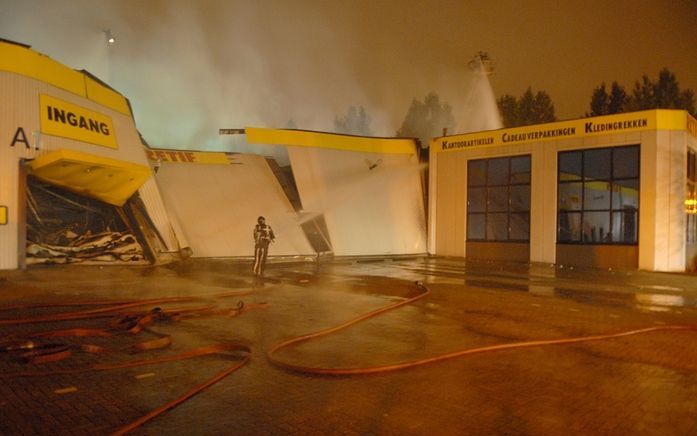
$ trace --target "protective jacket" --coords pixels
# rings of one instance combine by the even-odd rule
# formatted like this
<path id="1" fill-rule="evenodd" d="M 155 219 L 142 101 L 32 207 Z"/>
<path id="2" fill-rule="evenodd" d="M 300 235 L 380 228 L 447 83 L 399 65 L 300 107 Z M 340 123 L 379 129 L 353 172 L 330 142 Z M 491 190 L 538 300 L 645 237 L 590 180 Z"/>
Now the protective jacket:
<path id="1" fill-rule="evenodd" d="M 254 229 L 254 238 L 256 247 L 262 247 L 267 248 L 271 241 L 275 240 L 275 236 L 272 229 L 269 225 L 265 224 L 257 224 Z"/>

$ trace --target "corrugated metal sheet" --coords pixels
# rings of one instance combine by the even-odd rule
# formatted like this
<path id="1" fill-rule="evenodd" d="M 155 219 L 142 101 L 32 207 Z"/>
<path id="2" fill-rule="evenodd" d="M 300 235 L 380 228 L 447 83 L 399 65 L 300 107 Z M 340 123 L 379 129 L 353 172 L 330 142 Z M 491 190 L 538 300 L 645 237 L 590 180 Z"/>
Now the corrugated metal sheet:
<path id="1" fill-rule="evenodd" d="M 269 255 L 303 255 L 314 254 L 301 228 L 298 217 L 264 158 L 256 155 L 238 155 L 234 156 L 236 165 L 211 165 L 192 163 L 163 162 L 156 176 L 157 182 L 171 216 L 181 225 L 184 236 L 189 243 L 195 257 L 251 256 L 253 252 L 253 228 L 259 215 L 263 215 L 276 234 L 276 243 L 270 247 Z"/>
<path id="2" fill-rule="evenodd" d="M 18 267 L 18 234 L 19 230 L 18 221 L 18 199 L 19 165 L 20 159 L 36 157 L 38 153 L 33 146 L 36 140 L 33 132 L 38 132 L 38 96 L 35 91 L 36 81 L 30 81 L 10 73 L 0 72 L 0 134 L 3 139 L 0 143 L 0 204 L 8 207 L 8 224 L 0 226 L 0 269 L 14 269 Z M 20 128 L 19 139 L 26 138 L 30 146 L 29 150 L 19 141 L 14 147 L 10 145 Z"/>
<path id="3" fill-rule="evenodd" d="M 169 216 L 158 187 L 153 176 L 139 189 L 139 194 L 153 223 L 166 244 L 167 249 L 171 252 L 179 251 L 180 247 L 184 247 L 188 246 L 188 242 L 184 238 L 183 232 L 175 230 L 180 227 L 173 222 L 174 218 Z"/>
<path id="4" fill-rule="evenodd" d="M 418 254 L 427 252 L 425 218 L 419 165 L 415 154 L 394 154 L 370 153 L 301 147 L 288 147 L 291 164 L 305 214 L 310 217 L 324 214 L 334 255 L 377 255 Z"/>

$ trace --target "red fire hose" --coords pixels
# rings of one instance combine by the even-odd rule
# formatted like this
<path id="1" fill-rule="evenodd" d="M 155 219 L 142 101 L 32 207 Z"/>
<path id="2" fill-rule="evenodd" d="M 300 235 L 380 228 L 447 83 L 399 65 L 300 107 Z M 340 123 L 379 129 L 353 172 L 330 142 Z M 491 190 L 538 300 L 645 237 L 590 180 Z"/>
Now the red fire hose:
<path id="1" fill-rule="evenodd" d="M 599 341 L 660 331 L 696 331 L 697 327 L 682 325 L 666 325 L 639 329 L 608 334 L 583 336 L 579 337 L 547 340 L 526 341 L 467 349 L 422 359 L 402 362 L 383 366 L 344 368 L 335 368 L 313 367 L 298 365 L 285 362 L 276 357 L 276 353 L 287 347 L 322 337 L 340 331 L 367 319 L 416 301 L 428 295 L 430 291 L 422 284 L 417 281 L 416 286 L 422 293 L 403 301 L 389 305 L 347 321 L 337 326 L 287 340 L 276 345 L 267 352 L 267 357 L 271 363 L 281 368 L 294 372 L 310 375 L 341 376 L 354 375 L 363 375 L 390 372 L 447 360 L 467 355 L 515 349 L 552 345 L 561 345 L 594 341 Z"/>
<path id="2" fill-rule="evenodd" d="M 209 315 L 235 316 L 254 306 L 245 305 L 241 302 L 234 308 L 219 308 L 215 302 L 201 306 L 164 310 L 157 308 L 150 311 L 127 314 L 122 314 L 116 318 L 109 328 L 96 329 L 81 328 L 63 329 L 24 334 L 22 341 L 0 337 L 0 351 L 21 351 L 25 360 L 37 364 L 60 360 L 68 357 L 74 349 L 92 353 L 102 353 L 118 351 L 140 351 L 166 347 L 171 344 L 171 337 L 146 328 L 151 323 L 156 320 Z M 72 374 L 128 368 L 165 363 L 216 354 L 234 358 L 236 362 L 209 380 L 196 386 L 174 400 L 153 410 L 137 420 L 116 431 L 114 435 L 121 435 L 133 430 L 148 421 L 173 408 L 226 377 L 246 364 L 250 358 L 251 351 L 248 346 L 237 344 L 216 344 L 173 355 L 150 359 L 135 360 L 114 364 L 98 364 L 83 368 L 42 371 L 30 371 L 0 374 L 0 379 Z M 24 305 L 0 308 L 0 310 L 12 310 L 59 307 L 104 306 L 99 308 L 32 317 L 0 320 L 0 325 L 16 325 L 114 316 L 126 309 L 158 304 L 202 301 L 204 297 L 169 297 L 155 299 L 116 301 L 94 301 L 50 304 Z M 141 342 L 121 350 L 110 350 L 96 345 L 84 344 L 78 347 L 64 344 L 43 344 L 35 342 L 36 339 L 71 337 L 106 337 L 121 333 L 137 334 L 144 330 L 159 337 L 155 339 Z M 250 291 L 234 291 L 215 294 L 207 297 L 217 299 L 249 295 Z"/>

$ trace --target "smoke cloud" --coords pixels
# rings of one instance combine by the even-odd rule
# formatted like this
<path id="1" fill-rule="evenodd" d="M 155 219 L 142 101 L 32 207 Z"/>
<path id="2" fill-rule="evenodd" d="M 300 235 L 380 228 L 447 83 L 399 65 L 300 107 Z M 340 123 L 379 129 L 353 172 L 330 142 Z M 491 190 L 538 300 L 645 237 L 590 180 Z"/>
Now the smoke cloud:
<path id="1" fill-rule="evenodd" d="M 242 138 L 218 136 L 218 129 L 252 126 L 285 128 L 291 121 L 297 128 L 332 131 L 334 116 L 344 114 L 349 106 L 363 106 L 371 118 L 371 127 L 376 136 L 394 136 L 413 98 L 422 98 L 432 90 L 453 107 L 459 131 L 476 130 L 483 122 L 470 123 L 483 111 L 467 112 L 483 98 L 486 119 L 498 120 L 489 81 L 467 71 L 466 63 L 475 50 L 462 54 L 461 69 L 434 68 L 422 45 L 418 29 L 403 29 L 366 3 L 357 9 L 341 2 L 266 0 L 259 1 L 193 0 L 4 0 L 0 10 L 0 37 L 24 43 L 73 68 L 88 70 L 127 97 L 131 102 L 138 128 L 151 146 L 233 151 L 250 151 Z M 399 53 L 396 45 L 414 43 L 407 57 Z M 105 30 L 110 30 L 117 42 L 112 45 L 106 43 Z M 269 146 L 264 152 L 278 155 L 276 147 Z"/>

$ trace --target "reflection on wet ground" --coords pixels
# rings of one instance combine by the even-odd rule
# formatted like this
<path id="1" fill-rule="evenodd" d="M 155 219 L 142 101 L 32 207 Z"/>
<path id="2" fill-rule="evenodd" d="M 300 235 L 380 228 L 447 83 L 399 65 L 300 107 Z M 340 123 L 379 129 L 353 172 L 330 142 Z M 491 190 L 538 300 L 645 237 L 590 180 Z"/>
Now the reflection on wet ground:
<path id="1" fill-rule="evenodd" d="M 324 329 L 418 294 L 413 282 L 424 282 L 431 291 L 427 297 L 325 337 L 282 350 L 280 358 L 293 364 L 323 367 L 361 367 L 409 361 L 469 349 L 517 343 L 591 336 L 675 325 L 697 326 L 697 286 L 692 275 L 557 268 L 550 266 L 411 257 L 386 259 L 346 259 L 316 263 L 270 263 L 264 280 L 253 282 L 249 263 L 224 259 L 192 260 L 178 264 L 137 268 L 47 267 L 0 274 L 0 308 L 25 303 L 179 296 L 195 296 L 209 302 L 212 296 L 231 291 L 249 292 L 225 303 L 234 308 L 239 300 L 251 309 L 236 316 L 202 316 L 156 325 L 155 331 L 173 336 L 171 350 L 156 353 L 183 352 L 193 347 L 231 341 L 251 348 L 251 363 L 219 383 L 140 429 L 137 434 L 525 434 L 697 434 L 697 347 L 687 346 L 697 339 L 693 331 L 661 330 L 608 340 L 481 353 L 400 372 L 364 377 L 328 377 L 300 375 L 271 366 L 265 354 L 281 341 Z M 225 359 L 209 357 L 165 366 L 87 375 L 5 379 L 0 385 L 0 434 L 106 434 L 208 378 L 230 362 Z M 2 334 L 82 326 L 77 322 L 1 327 Z M 113 357 L 83 354 L 75 359 L 54 364 L 62 368 L 71 368 Z M 5 374 L 24 366 L 8 354 L 0 354 L 0 370 Z M 123 347 L 132 339 L 121 336 L 116 341 Z M 0 318 L 23 315 L 4 312 Z M 34 309 L 34 316 L 49 309 Z"/>

